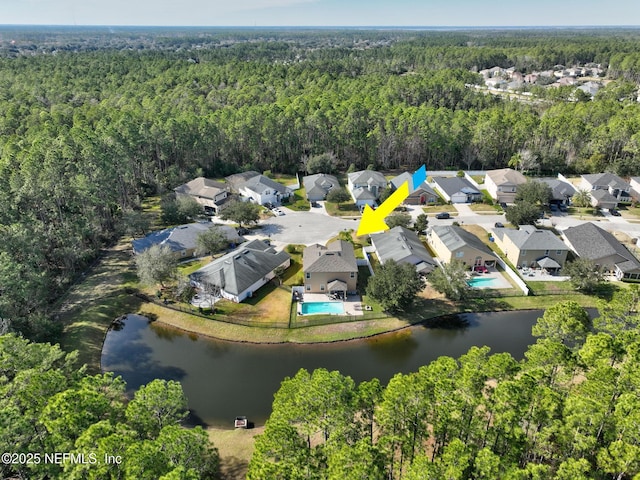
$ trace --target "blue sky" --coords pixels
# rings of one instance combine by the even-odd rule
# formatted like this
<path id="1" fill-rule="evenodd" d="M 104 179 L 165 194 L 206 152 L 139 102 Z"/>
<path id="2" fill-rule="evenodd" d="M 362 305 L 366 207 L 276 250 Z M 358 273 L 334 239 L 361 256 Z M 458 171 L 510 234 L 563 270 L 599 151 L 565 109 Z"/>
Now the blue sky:
<path id="1" fill-rule="evenodd" d="M 109 0 L 0 0 L 0 24 L 124 25 L 229 26 L 370 26 L 384 25 L 405 26 L 538 26 L 579 25 L 640 25 L 640 0 L 540 0 L 531 1 L 505 0 Z"/>

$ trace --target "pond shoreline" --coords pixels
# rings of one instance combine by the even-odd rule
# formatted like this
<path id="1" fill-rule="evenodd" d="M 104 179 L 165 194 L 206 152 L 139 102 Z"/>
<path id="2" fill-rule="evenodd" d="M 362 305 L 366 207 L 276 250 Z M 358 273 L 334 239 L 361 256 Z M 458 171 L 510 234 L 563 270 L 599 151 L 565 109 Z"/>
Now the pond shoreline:
<path id="1" fill-rule="evenodd" d="M 490 313 L 495 311 L 467 312 L 462 312 L 447 313 L 429 318 L 420 319 L 413 322 L 408 322 L 393 318 L 394 323 L 403 323 L 399 325 L 395 325 L 374 332 L 362 334 L 361 329 L 354 330 L 352 335 L 348 335 L 342 338 L 315 340 L 300 340 L 289 338 L 285 335 L 280 340 L 253 340 L 239 337 L 219 336 L 208 332 L 193 325 L 186 325 L 181 321 L 172 321 L 172 317 L 164 318 L 158 318 L 149 321 L 184 332 L 218 340 L 242 344 L 265 345 L 276 345 L 289 343 L 299 345 L 316 345 L 354 342 L 404 330 L 413 327 L 422 325 L 426 328 L 441 329 L 460 329 L 468 327 L 464 321 L 459 321 L 460 315 L 479 313 Z M 344 327 L 344 323 L 330 325 L 303 327 L 294 330 L 303 331 L 312 328 L 316 337 L 329 337 Z M 349 326 L 359 327 L 362 323 L 370 326 L 372 322 L 386 323 L 386 320 L 364 320 L 360 322 L 350 322 Z M 525 308 L 527 309 L 498 310 L 494 312 L 515 311 L 529 311 L 538 310 L 542 308 Z M 261 329 L 257 327 L 243 327 L 256 331 Z M 455 317 L 455 324 L 448 324 L 447 320 L 453 321 Z M 216 322 L 213 318 L 207 321 Z M 286 334 L 290 330 L 282 330 Z M 144 316 L 144 312 L 137 313 Z"/>

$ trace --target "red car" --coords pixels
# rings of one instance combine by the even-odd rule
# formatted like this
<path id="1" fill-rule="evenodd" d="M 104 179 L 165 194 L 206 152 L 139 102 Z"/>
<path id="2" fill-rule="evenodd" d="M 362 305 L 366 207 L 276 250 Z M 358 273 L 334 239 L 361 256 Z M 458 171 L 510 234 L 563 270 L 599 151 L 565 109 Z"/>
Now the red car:
<path id="1" fill-rule="evenodd" d="M 482 265 L 477 265 L 479 266 L 475 266 L 474 269 L 475 272 L 484 273 L 488 273 L 488 271 L 487 267 Z"/>

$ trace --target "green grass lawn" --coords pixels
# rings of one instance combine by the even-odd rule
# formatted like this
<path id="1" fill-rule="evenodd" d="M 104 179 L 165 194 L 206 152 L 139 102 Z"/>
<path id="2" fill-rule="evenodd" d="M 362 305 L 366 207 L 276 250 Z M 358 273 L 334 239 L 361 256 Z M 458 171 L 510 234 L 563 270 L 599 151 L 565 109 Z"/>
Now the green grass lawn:
<path id="1" fill-rule="evenodd" d="M 293 195 L 285 206 L 293 210 L 298 211 L 310 211 L 310 203 L 306 197 L 306 191 L 304 187 L 303 187 L 295 191 Z"/>
<path id="2" fill-rule="evenodd" d="M 447 204 L 441 204 L 435 205 L 423 206 L 423 211 L 427 214 L 432 216 L 438 213 L 443 212 L 448 212 L 453 215 L 457 215 L 457 211 L 453 205 Z"/>
<path id="3" fill-rule="evenodd" d="M 472 203 L 468 205 L 472 211 L 480 213 L 484 212 L 493 214 L 498 213 L 502 213 L 502 208 L 498 205 L 491 205 L 484 203 Z"/>
<path id="4" fill-rule="evenodd" d="M 360 215 L 360 211 L 354 202 L 345 202 L 337 204 L 337 203 L 325 201 L 325 207 L 328 214 L 332 216 L 349 216 Z"/>

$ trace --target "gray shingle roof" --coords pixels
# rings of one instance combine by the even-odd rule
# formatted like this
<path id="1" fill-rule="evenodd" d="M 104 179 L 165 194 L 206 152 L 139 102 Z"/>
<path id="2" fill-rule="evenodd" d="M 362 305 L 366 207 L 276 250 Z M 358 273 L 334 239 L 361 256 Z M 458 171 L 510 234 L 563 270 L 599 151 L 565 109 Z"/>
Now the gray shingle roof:
<path id="1" fill-rule="evenodd" d="M 357 272 L 358 269 L 353 246 L 351 243 L 341 240 L 335 240 L 329 243 L 326 247 L 318 244 L 312 245 L 304 249 L 303 256 L 303 272 L 325 272 L 329 273 L 338 272 Z"/>
<path id="2" fill-rule="evenodd" d="M 592 260 L 597 263 L 602 259 L 609 257 L 614 257 L 614 262 L 621 270 L 626 271 L 640 268 L 640 261 L 622 244 L 609 232 L 604 230 L 592 223 L 588 222 L 578 226 L 570 227 L 563 231 L 565 237 L 575 251 L 578 256 Z"/>
<path id="3" fill-rule="evenodd" d="M 291 257 L 284 251 L 278 252 L 261 240 L 254 240 L 215 260 L 188 276 L 194 281 L 201 283 L 207 282 L 222 288 L 231 295 L 239 295 L 271 272 Z"/>
<path id="4" fill-rule="evenodd" d="M 586 180 L 590 184 L 593 186 L 610 187 L 617 189 L 627 189 L 630 187 L 629 183 L 625 181 L 620 177 L 614 174 L 610 173 L 599 173 L 595 174 L 590 174 L 582 175 L 582 178 Z"/>
<path id="5" fill-rule="evenodd" d="M 351 181 L 352 184 L 356 185 L 365 184 L 365 183 L 370 184 L 377 185 L 381 188 L 386 187 L 387 183 L 386 178 L 379 172 L 371 170 L 364 170 L 356 172 L 350 173 L 349 172 L 348 177 Z"/>
<path id="6" fill-rule="evenodd" d="M 353 190 L 353 195 L 356 201 L 359 200 L 376 200 L 377 196 L 368 189 L 362 187 L 358 187 Z"/>
<path id="7" fill-rule="evenodd" d="M 415 195 L 413 194 L 419 195 L 425 193 L 437 196 L 437 193 L 425 182 L 414 188 L 413 183 L 413 177 L 409 172 L 405 172 L 393 178 L 389 183 L 394 189 L 398 189 L 405 181 L 408 181 L 409 186 L 410 196 Z"/>
<path id="8" fill-rule="evenodd" d="M 416 234 L 412 231 L 401 226 L 397 226 L 385 232 L 371 235 L 371 240 L 382 263 L 391 259 L 399 263 L 404 262 L 409 262 L 417 266 L 419 265 L 422 272 L 426 273 L 434 269 L 437 265 L 435 261 L 431 256 Z"/>
<path id="9" fill-rule="evenodd" d="M 208 230 L 213 227 L 219 228 L 225 235 L 229 243 L 241 243 L 245 239 L 238 235 L 234 228 L 227 226 L 213 224 L 209 222 L 202 222 L 198 223 L 192 223 L 158 231 L 152 232 L 143 238 L 133 240 L 132 242 L 134 253 L 139 254 L 154 245 L 166 245 L 170 247 L 172 251 L 177 252 L 196 248 L 198 235 Z"/>
<path id="10" fill-rule="evenodd" d="M 267 190 L 274 190 L 279 192 L 283 194 L 287 193 L 288 189 L 283 185 L 263 175 L 258 175 L 253 177 L 248 180 L 242 185 L 238 188 L 247 188 L 253 191 L 261 194 Z"/>
<path id="11" fill-rule="evenodd" d="M 303 183 L 304 187 L 308 190 L 316 186 L 321 188 L 327 192 L 334 187 L 339 187 L 339 183 L 336 177 L 332 175 L 320 173 L 303 177 Z"/>
<path id="12" fill-rule="evenodd" d="M 519 230 L 507 229 L 495 229 L 495 232 L 500 231 L 501 234 L 507 237 L 521 250 L 569 250 L 569 248 L 564 242 L 551 232 L 547 230 L 540 230 L 530 225 L 522 225 Z"/>
<path id="13" fill-rule="evenodd" d="M 435 184 L 450 197 L 459 192 L 469 194 L 480 195 L 480 193 L 474 185 L 465 178 L 455 177 L 436 177 L 432 179 Z"/>
<path id="14" fill-rule="evenodd" d="M 469 246 L 489 254 L 494 255 L 490 248 L 486 245 L 476 236 L 457 226 L 442 225 L 432 227 L 432 231 L 437 235 L 450 252 L 466 246 Z"/>
<path id="15" fill-rule="evenodd" d="M 541 179 L 541 181 L 547 184 L 551 188 L 552 192 L 552 196 L 554 200 L 560 200 L 564 201 L 568 197 L 570 197 L 574 195 L 576 191 L 574 187 L 570 183 L 557 179 Z"/>
<path id="16" fill-rule="evenodd" d="M 175 192 L 214 200 L 215 196 L 226 190 L 227 186 L 223 183 L 201 177 L 198 177 L 174 189 Z"/>
<path id="17" fill-rule="evenodd" d="M 243 172 L 231 175 L 225 178 L 226 181 L 232 190 L 237 193 L 240 188 L 250 179 L 261 174 L 255 171 L 246 171 L 248 172 Z"/>
<path id="18" fill-rule="evenodd" d="M 528 182 L 525 176 L 515 170 L 508 168 L 503 169 L 492 170 L 486 172 L 486 176 L 492 179 L 493 183 L 497 185 L 518 185 Z"/>
<path id="19" fill-rule="evenodd" d="M 593 198 L 597 200 L 598 204 L 605 202 L 607 203 L 612 202 L 616 203 L 618 202 L 617 198 L 612 195 L 606 190 L 602 189 L 598 190 L 593 190 L 589 193 Z"/>

